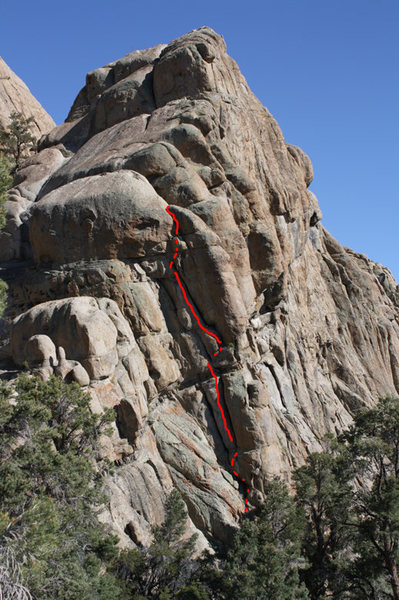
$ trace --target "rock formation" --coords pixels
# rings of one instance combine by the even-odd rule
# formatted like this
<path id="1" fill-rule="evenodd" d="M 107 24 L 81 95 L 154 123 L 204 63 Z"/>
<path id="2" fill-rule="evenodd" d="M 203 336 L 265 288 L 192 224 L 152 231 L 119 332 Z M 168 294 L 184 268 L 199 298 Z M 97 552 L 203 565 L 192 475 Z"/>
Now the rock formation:
<path id="1" fill-rule="evenodd" d="M 200 28 L 168 44 L 130 54 L 90 73 L 65 122 L 42 138 L 38 153 L 21 167 L 10 195 L 8 225 L 0 240 L 2 275 L 10 283 L 10 341 L 3 342 L 2 356 L 9 356 L 9 369 L 17 369 L 26 361 L 45 376 L 54 371 L 78 381 L 92 393 L 94 411 L 115 406 L 116 427 L 109 454 L 118 464 L 107 484 L 110 500 L 106 516 L 125 543 L 147 543 L 150 524 L 160 520 L 166 494 L 176 485 L 186 502 L 192 528 L 201 531 L 200 541 L 227 539 L 243 511 L 245 491 L 231 470 L 231 463 L 249 488 L 249 508 L 261 505 L 267 477 L 289 478 L 290 470 L 302 462 L 308 452 L 318 450 L 323 436 L 346 428 L 355 409 L 373 403 L 379 396 L 399 393 L 399 291 L 388 269 L 340 245 L 323 227 L 316 197 L 307 189 L 313 178 L 311 161 L 300 148 L 286 144 L 276 121 L 252 94 L 236 64 L 227 54 L 223 39 L 209 28 Z M 218 405 L 215 382 L 207 364 L 211 362 L 219 384 L 220 401 L 237 455 L 228 441 Z M 172 272 L 177 271 L 188 299 L 210 336 L 198 325 Z M 166 207 L 180 224 L 176 243 L 176 224 Z M 221 353 L 215 335 L 223 341 Z"/>
<path id="2" fill-rule="evenodd" d="M 13 112 L 21 112 L 25 118 L 33 117 L 34 120 L 31 127 L 32 133 L 37 139 L 54 128 L 55 124 L 53 120 L 31 93 L 26 85 L 8 66 L 0 56 L 0 125 L 4 127 L 8 124 L 10 114 Z"/>

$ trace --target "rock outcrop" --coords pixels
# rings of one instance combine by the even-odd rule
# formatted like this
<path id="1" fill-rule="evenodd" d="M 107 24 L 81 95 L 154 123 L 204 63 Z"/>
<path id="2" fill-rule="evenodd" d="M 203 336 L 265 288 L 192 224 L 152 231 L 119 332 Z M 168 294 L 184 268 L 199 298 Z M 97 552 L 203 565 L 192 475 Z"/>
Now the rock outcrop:
<path id="1" fill-rule="evenodd" d="M 4 127 L 8 124 L 11 112 L 21 112 L 25 118 L 33 117 L 31 129 L 34 136 L 38 138 L 47 133 L 54 128 L 55 124 L 53 120 L 32 94 L 26 85 L 8 66 L 0 56 L 0 125 Z"/>
<path id="2" fill-rule="evenodd" d="M 42 184 L 48 176 L 60 162 L 60 153 L 50 150 L 46 157 L 38 163 L 34 155 L 25 163 L 23 176 L 17 175 L 16 186 L 5 205 L 7 213 L 7 223 L 0 240 L 0 254 L 3 260 L 12 259 L 19 255 L 19 250 L 21 243 L 20 233 L 23 224 L 21 218 L 30 201 L 35 198 Z M 55 127 L 54 121 L 32 94 L 26 85 L 8 66 L 0 56 L 0 127 L 6 127 L 9 123 L 12 112 L 19 112 L 26 118 L 34 117 L 30 127 L 31 134 L 37 139 L 46 134 Z M 27 186 L 21 190 L 20 184 L 33 172 L 33 187 Z"/>
<path id="3" fill-rule="evenodd" d="M 379 396 L 399 393 L 399 292 L 389 270 L 341 245 L 323 228 L 317 200 L 308 188 L 313 178 L 311 161 L 301 149 L 286 143 L 275 120 L 253 95 L 235 63 L 227 54 L 223 39 L 209 28 L 198 29 L 166 45 L 135 52 L 90 73 L 65 122 L 42 138 L 38 154 L 21 166 L 10 199 L 9 224 L 0 241 L 2 275 L 10 283 L 9 317 L 12 321 L 8 353 L 15 369 L 26 361 L 45 376 L 54 371 L 87 387 L 93 398 L 93 411 L 114 406 L 117 416 L 112 448 L 106 449 L 118 465 L 107 483 L 111 503 L 106 516 L 126 543 L 147 543 L 150 524 L 161 520 L 164 499 L 173 485 L 179 489 L 187 505 L 191 527 L 200 531 L 202 538 L 228 539 L 244 506 L 244 490 L 231 471 L 231 461 L 249 489 L 249 509 L 263 502 L 265 481 L 271 477 L 289 478 L 290 470 L 318 448 L 326 432 L 339 432 L 349 424 L 355 408 L 374 403 Z M 176 269 L 189 301 L 204 328 L 199 327 L 174 275 Z M 227 437 L 218 402 L 223 410 L 237 456 Z M 208 364 L 212 365 L 219 387 L 220 399 Z"/>

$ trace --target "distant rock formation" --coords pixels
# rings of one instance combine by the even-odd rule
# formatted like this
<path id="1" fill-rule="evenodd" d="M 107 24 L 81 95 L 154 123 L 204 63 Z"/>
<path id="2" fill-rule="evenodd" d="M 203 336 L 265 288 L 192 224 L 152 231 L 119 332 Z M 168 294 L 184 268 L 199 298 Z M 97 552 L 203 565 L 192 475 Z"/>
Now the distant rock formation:
<path id="1" fill-rule="evenodd" d="M 11 112 L 21 112 L 25 118 L 33 117 L 34 120 L 31 127 L 32 133 L 37 139 L 48 132 L 55 127 L 54 121 L 32 94 L 26 85 L 8 66 L 0 56 L 0 125 L 4 127 L 8 124 Z"/>
<path id="2" fill-rule="evenodd" d="M 125 543 L 147 543 L 151 524 L 161 520 L 166 494 L 176 485 L 186 502 L 192 528 L 201 532 L 200 538 L 228 539 L 243 508 L 243 490 L 230 471 L 231 463 L 249 485 L 249 509 L 263 503 L 265 480 L 272 477 L 289 478 L 290 470 L 303 462 L 308 452 L 319 450 L 322 436 L 345 429 L 357 407 L 374 403 L 379 396 L 399 393 L 399 290 L 388 269 L 341 245 L 323 228 L 317 198 L 307 189 L 313 178 L 311 161 L 300 148 L 287 144 L 275 120 L 253 95 L 235 62 L 227 55 L 224 40 L 209 28 L 198 29 L 166 45 L 135 52 L 88 74 L 66 122 L 42 137 L 38 153 L 20 168 L 8 205 L 8 225 L 0 240 L 2 275 L 10 282 L 11 339 L 6 347 L 11 371 L 27 361 L 46 376 L 55 369 L 87 386 L 93 398 L 93 411 L 115 406 L 117 417 L 111 456 L 118 464 L 108 482 L 110 501 L 107 517 Z M 198 326 L 169 267 L 176 250 L 175 223 L 166 211 L 168 204 L 179 223 L 176 271 L 204 326 L 221 338 L 223 349 Z M 221 402 L 238 454 L 233 457 L 218 407 L 214 380 L 207 365 L 210 360 L 218 378 Z"/>

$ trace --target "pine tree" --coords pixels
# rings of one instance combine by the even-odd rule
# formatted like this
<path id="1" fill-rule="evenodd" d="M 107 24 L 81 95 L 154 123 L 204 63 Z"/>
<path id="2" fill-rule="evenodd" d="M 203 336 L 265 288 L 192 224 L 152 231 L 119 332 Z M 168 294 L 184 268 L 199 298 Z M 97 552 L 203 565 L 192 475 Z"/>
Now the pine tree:
<path id="1" fill-rule="evenodd" d="M 30 127 L 34 120 L 33 117 L 26 118 L 19 112 L 13 112 L 10 116 L 10 122 L 7 128 L 0 130 L 0 149 L 4 154 L 12 163 L 12 173 L 19 168 L 21 164 L 30 154 L 30 152 L 36 148 L 36 140 L 30 131 Z"/>
<path id="2" fill-rule="evenodd" d="M 203 574 L 212 598 L 224 600 L 305 600 L 308 596 L 306 589 L 299 581 L 299 568 L 305 565 L 300 555 L 300 545 L 304 523 L 301 511 L 296 508 L 285 485 L 279 482 L 270 482 L 265 489 L 266 499 L 265 504 L 259 516 L 252 520 L 247 517 L 237 532 L 226 557 L 221 559 L 217 568 L 211 568 Z"/>
<path id="3" fill-rule="evenodd" d="M 3 206 L 7 198 L 7 190 L 11 187 L 12 181 L 10 174 L 10 165 L 8 160 L 0 153 L 0 229 L 4 227 L 5 223 L 4 216 L 4 211 Z"/>
<path id="4" fill-rule="evenodd" d="M 192 536 L 187 539 L 181 539 L 186 529 L 187 517 L 185 505 L 178 491 L 174 489 L 165 503 L 165 519 L 162 525 L 153 527 L 153 541 L 148 548 L 129 550 L 122 553 L 118 560 L 117 570 L 119 578 L 124 581 L 129 599 L 134 600 L 139 600 L 143 598 L 152 598 L 162 600 L 176 599 L 183 600 L 190 598 L 201 600 L 207 600 L 208 596 L 200 583 L 193 580 L 192 573 L 192 555 L 195 547 L 196 535 Z"/>
<path id="5" fill-rule="evenodd" d="M 98 521 L 97 514 L 105 499 L 101 492 L 102 472 L 106 465 L 94 460 L 98 455 L 100 435 L 109 419 L 108 414 L 101 418 L 90 411 L 90 397 L 75 384 L 67 385 L 55 377 L 44 383 L 38 378 L 21 375 L 12 386 L 2 384 L 0 391 L 0 555 L 11 556 L 18 567 L 18 580 L 13 583 L 25 585 L 35 600 L 112 600 L 120 597 L 120 585 L 106 567 L 117 554 L 115 537 L 108 535 L 103 525 Z"/>
<path id="6" fill-rule="evenodd" d="M 4 228 L 5 222 L 5 215 L 4 204 L 7 199 L 7 190 L 11 187 L 12 181 L 10 174 L 10 165 L 8 160 L 0 153 L 0 229 Z M 7 290 L 7 286 L 4 281 L 0 280 L 0 317 L 5 309 L 6 304 Z"/>
<path id="7" fill-rule="evenodd" d="M 312 600 L 323 600 L 327 598 L 359 600 L 366 598 L 377 600 L 388 598 L 399 600 L 399 399 L 384 398 L 373 408 L 363 410 L 355 416 L 353 426 L 337 440 L 334 440 L 327 452 L 310 455 L 306 464 L 294 473 L 297 491 L 296 503 L 305 510 L 307 525 L 303 543 L 303 553 L 309 564 L 303 575 Z"/>
<path id="8" fill-rule="evenodd" d="M 353 597 L 360 598 L 363 590 L 366 590 L 370 597 L 388 597 L 399 600 L 399 399 L 388 397 L 380 400 L 375 407 L 361 411 L 355 418 L 353 426 L 343 437 L 347 445 L 359 484 L 355 487 L 353 504 L 351 512 L 350 526 L 352 531 L 354 559 L 349 577 L 353 580 Z"/>
<path id="9" fill-rule="evenodd" d="M 333 591 L 336 597 L 345 586 L 342 580 L 343 574 L 343 563 L 348 542 L 349 531 L 347 525 L 349 510 L 352 497 L 351 478 L 351 472 L 345 457 L 344 449 L 335 443 L 329 443 L 330 449 L 323 453 L 315 453 L 310 455 L 305 465 L 297 469 L 293 475 L 296 487 L 296 503 L 303 509 L 306 516 L 306 526 L 302 546 L 303 555 L 308 563 L 308 568 L 303 571 L 302 576 L 310 593 L 311 600 L 320 600 L 326 598 Z"/>

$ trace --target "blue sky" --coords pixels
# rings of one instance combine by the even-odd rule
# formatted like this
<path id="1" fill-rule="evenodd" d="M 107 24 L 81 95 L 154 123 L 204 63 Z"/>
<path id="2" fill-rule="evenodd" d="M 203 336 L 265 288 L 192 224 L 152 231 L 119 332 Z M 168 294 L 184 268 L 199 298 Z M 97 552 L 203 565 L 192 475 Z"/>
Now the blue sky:
<path id="1" fill-rule="evenodd" d="M 63 121 L 88 71 L 114 60 L 133 50 L 169 41 L 197 27 L 208 25 L 224 36 L 230 55 L 236 59 L 251 88 L 278 121 L 287 142 L 301 146 L 312 159 L 315 175 L 311 189 L 318 196 L 325 226 L 342 243 L 389 267 L 399 282 L 399 190 L 398 186 L 399 164 L 398 140 L 399 136 L 399 0 L 248 0 L 240 2 L 220 0 L 194 2 L 175 0 L 145 2 L 133 0 L 71 0 L 67 2 L 42 0 L 2 0 L 1 16 L 3 24 L 0 41 L 0 54 L 9 65 L 28 85 L 33 93 L 58 123 Z"/>

